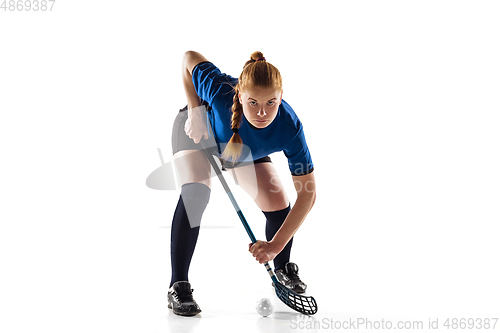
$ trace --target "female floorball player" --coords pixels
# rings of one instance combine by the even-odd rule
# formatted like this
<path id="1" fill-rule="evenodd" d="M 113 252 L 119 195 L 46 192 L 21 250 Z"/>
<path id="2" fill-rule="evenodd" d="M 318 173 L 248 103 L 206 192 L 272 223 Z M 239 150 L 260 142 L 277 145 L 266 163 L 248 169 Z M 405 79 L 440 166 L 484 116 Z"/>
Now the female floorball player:
<path id="1" fill-rule="evenodd" d="M 211 191 L 210 186 L 211 166 L 201 147 L 200 141 L 212 135 L 216 142 L 214 151 L 223 161 L 224 168 L 233 168 L 233 173 L 241 187 L 252 196 L 266 218 L 266 241 L 259 240 L 248 249 L 260 264 L 273 259 L 276 276 L 280 282 L 295 292 L 305 292 L 306 286 L 299 278 L 297 265 L 289 261 L 293 237 L 314 204 L 316 194 L 312 160 L 306 142 L 301 122 L 290 105 L 282 99 L 282 78 L 277 68 L 268 63 L 261 52 L 254 52 L 246 63 L 238 79 L 222 73 L 216 66 L 199 53 L 188 50 L 183 58 L 183 81 L 188 105 L 179 112 L 174 124 L 172 140 L 174 159 L 182 185 L 180 198 L 174 214 L 171 231 L 171 254 L 172 276 L 168 294 L 169 306 L 176 315 L 192 316 L 202 311 L 193 298 L 191 286 L 188 280 L 188 271 L 199 233 L 199 227 L 202 215 L 208 203 Z M 297 200 L 292 209 L 276 171 L 268 155 L 283 150 L 289 161 L 289 166 L 297 192 Z M 242 154 L 242 147 L 249 147 L 252 157 L 250 163 L 241 162 L 247 154 Z M 255 173 L 257 182 L 251 180 L 250 173 Z M 209 112 L 204 114 L 206 106 Z M 207 127 L 207 115 L 210 122 Z"/>

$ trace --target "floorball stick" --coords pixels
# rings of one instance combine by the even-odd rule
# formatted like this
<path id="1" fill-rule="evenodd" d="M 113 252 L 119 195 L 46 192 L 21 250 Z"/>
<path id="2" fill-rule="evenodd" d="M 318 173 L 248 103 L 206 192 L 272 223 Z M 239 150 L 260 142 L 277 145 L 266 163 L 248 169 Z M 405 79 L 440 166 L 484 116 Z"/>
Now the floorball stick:
<path id="1" fill-rule="evenodd" d="M 317 304 L 315 300 L 312 296 L 306 296 L 296 293 L 289 289 L 279 282 L 268 262 L 265 262 L 264 265 L 274 284 L 276 295 L 286 305 L 296 311 L 306 315 L 314 315 L 317 311 Z M 223 175 L 210 150 L 206 148 L 202 139 L 201 145 L 209 161 L 217 175 L 221 183 L 236 211 L 243 225 L 253 244 L 257 241 L 239 206 L 238 205 Z"/>

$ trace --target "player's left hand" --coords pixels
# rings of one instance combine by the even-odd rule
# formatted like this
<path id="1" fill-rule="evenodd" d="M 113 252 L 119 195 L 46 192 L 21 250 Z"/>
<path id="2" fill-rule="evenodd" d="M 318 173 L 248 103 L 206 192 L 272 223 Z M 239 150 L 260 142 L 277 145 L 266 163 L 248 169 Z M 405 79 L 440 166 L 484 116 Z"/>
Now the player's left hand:
<path id="1" fill-rule="evenodd" d="M 280 251 L 274 243 L 265 241 L 258 240 L 255 244 L 249 243 L 249 250 L 256 259 L 260 264 L 273 260 L 279 253 Z"/>

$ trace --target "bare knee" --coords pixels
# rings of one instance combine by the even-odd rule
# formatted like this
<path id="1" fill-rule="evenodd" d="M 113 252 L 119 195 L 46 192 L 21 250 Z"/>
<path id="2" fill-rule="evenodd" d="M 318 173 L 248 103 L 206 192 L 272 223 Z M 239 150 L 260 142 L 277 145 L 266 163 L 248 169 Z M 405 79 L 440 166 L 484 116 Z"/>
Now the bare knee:
<path id="1" fill-rule="evenodd" d="M 259 208 L 264 211 L 275 211 L 284 209 L 288 207 L 289 201 L 280 179 L 272 163 L 260 163 L 254 165 L 235 169 L 240 184 L 248 194 L 250 194 Z"/>
<path id="2" fill-rule="evenodd" d="M 282 210 L 288 207 L 289 205 L 289 201 L 285 198 L 287 197 L 280 197 L 274 196 L 273 199 L 259 204 L 258 205 L 261 210 L 266 212 L 270 212 Z"/>
<path id="3" fill-rule="evenodd" d="M 282 187 L 268 187 L 260 186 L 255 201 L 259 208 L 263 211 L 268 211 L 268 212 L 281 210 L 287 208 L 289 204 L 289 200 L 286 193 Z"/>
<path id="4" fill-rule="evenodd" d="M 203 152 L 190 150 L 191 151 L 181 151 L 175 154 L 174 155 L 174 162 L 181 185 L 189 183 L 201 183 L 211 188 L 211 169 L 209 161 Z"/>

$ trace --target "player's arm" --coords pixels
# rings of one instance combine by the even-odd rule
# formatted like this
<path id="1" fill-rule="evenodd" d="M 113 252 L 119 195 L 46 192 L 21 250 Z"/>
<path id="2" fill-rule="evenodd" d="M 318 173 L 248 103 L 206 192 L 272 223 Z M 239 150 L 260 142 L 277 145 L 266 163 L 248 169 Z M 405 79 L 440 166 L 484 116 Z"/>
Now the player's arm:
<path id="1" fill-rule="evenodd" d="M 188 106 L 188 119 L 186 122 L 184 129 L 187 135 L 197 143 L 203 138 L 208 139 L 208 132 L 206 124 L 206 118 L 204 114 L 204 108 L 200 108 L 201 104 L 201 99 L 197 94 L 193 83 L 192 72 L 196 65 L 204 61 L 209 61 L 199 53 L 194 51 L 188 51 L 184 54 L 182 68 L 182 77 L 184 88 L 186 94 Z"/>
<path id="2" fill-rule="evenodd" d="M 195 90 L 192 80 L 192 72 L 195 66 L 200 63 L 204 61 L 208 61 L 204 56 L 197 52 L 193 51 L 186 51 L 183 58 L 182 69 L 182 77 L 184 88 L 186 95 L 188 103 L 188 109 L 192 109 L 201 105 L 201 101 Z"/>
<path id="3" fill-rule="evenodd" d="M 280 250 L 284 248 L 289 241 L 293 236 L 307 216 L 314 204 L 316 199 L 316 186 L 315 184 L 314 171 L 306 175 L 293 176 L 294 185 L 297 192 L 297 199 L 294 205 L 283 224 L 274 237 L 271 242 L 275 244 Z"/>
<path id="4" fill-rule="evenodd" d="M 309 173 L 311 174 L 300 176 L 293 176 L 294 183 L 297 193 L 297 199 L 293 207 L 286 218 L 284 222 L 271 241 L 266 242 L 258 240 L 255 244 L 249 244 L 249 250 L 260 264 L 273 259 L 280 253 L 299 228 L 313 206 L 316 198 L 316 188 L 315 184 L 314 173 Z"/>

